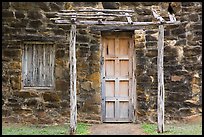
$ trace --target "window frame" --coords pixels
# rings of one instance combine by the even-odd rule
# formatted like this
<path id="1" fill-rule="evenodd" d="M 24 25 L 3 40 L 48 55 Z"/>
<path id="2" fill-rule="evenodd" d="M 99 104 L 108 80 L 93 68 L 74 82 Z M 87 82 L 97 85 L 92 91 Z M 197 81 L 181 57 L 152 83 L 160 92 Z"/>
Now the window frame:
<path id="1" fill-rule="evenodd" d="M 22 61 L 21 74 L 22 79 L 21 82 L 21 89 L 43 89 L 47 90 L 48 88 L 48 90 L 51 89 L 55 89 L 55 74 L 54 76 L 55 72 L 55 43 L 51 42 L 41 42 L 35 41 L 37 42 L 32 42 L 28 41 L 30 42 L 23 42 L 21 49 L 22 49 L 22 59 L 21 63 Z M 40 46 L 47 45 L 51 45 L 53 49 L 53 67 L 52 65 L 53 69 L 52 73 L 53 78 L 52 76 L 51 86 L 25 86 L 24 77 L 24 71 L 25 71 L 23 67 L 25 52 L 25 46 L 27 45 L 32 45 L 37 46 L 42 45 Z"/>

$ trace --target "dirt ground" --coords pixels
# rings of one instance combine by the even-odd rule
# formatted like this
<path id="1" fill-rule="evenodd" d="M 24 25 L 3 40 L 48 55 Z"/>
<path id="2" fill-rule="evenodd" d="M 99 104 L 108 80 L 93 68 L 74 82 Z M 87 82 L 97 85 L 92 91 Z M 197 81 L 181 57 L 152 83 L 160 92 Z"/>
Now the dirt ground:
<path id="1" fill-rule="evenodd" d="M 104 123 L 102 124 L 95 124 L 90 127 L 89 132 L 90 130 L 90 135 L 146 135 L 143 131 L 140 126 L 140 124 L 126 123 L 115 124 L 114 122 L 114 124 L 110 123 Z"/>
<path id="2" fill-rule="evenodd" d="M 89 128 L 90 134 L 91 135 L 148 135 L 142 130 L 141 125 L 142 124 L 126 123 L 119 123 L 121 124 L 115 123 L 104 123 L 102 124 L 94 124 Z M 202 123 L 202 116 L 200 115 L 192 115 L 194 116 L 187 117 L 181 122 L 175 122 L 178 124 L 184 123 L 188 124 L 197 123 Z"/>
<path id="3" fill-rule="evenodd" d="M 92 124 L 89 128 L 89 135 L 148 135 L 142 130 L 141 125 L 142 124 L 126 123 L 103 123 L 101 124 Z M 202 115 L 193 115 L 195 116 L 186 117 L 185 122 L 184 121 L 180 122 L 175 122 L 178 124 L 187 123 L 191 124 L 194 123 L 202 123 Z M 14 126 L 15 124 L 15 127 L 23 125 L 20 123 L 10 123 L 2 121 L 2 127 L 4 127 L 12 125 Z"/>

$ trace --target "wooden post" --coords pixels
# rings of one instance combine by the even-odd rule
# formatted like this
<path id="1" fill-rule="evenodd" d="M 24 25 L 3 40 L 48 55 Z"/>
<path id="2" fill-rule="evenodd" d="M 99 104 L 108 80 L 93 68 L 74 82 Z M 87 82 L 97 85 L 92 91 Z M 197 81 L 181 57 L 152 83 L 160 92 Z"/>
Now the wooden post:
<path id="1" fill-rule="evenodd" d="M 70 135 L 74 135 L 76 131 L 77 125 L 77 105 L 76 88 L 76 57 L 75 49 L 76 37 L 76 24 L 72 24 L 71 26 L 70 37 L 69 55 L 70 67 L 70 131 Z"/>
<path id="2" fill-rule="evenodd" d="M 163 59 L 164 43 L 164 27 L 163 25 L 159 25 L 159 29 L 158 44 L 158 56 L 157 60 L 158 74 L 158 100 L 157 105 L 158 121 L 158 128 L 157 132 L 159 133 L 163 133 L 164 131 L 164 99 L 165 95 L 164 88 L 164 80 L 163 63 Z"/>

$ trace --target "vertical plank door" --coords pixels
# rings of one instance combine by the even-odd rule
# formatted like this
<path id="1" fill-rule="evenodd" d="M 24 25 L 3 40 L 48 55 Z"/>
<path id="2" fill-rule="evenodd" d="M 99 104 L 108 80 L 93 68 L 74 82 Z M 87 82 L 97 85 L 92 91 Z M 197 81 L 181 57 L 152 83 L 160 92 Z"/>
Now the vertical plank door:
<path id="1" fill-rule="evenodd" d="M 102 77 L 102 116 L 103 122 L 131 122 L 132 120 L 132 100 L 131 102 L 132 96 L 132 60 L 133 46 L 131 43 L 131 38 L 118 35 L 114 35 L 112 36 L 104 36 L 102 40 L 103 45 L 102 52 L 103 56 Z"/>

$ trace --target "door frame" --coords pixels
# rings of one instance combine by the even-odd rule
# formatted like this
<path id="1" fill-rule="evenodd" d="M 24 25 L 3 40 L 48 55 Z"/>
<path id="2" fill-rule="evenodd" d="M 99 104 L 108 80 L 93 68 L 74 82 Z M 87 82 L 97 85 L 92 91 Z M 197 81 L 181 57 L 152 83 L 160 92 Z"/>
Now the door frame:
<path id="1" fill-rule="evenodd" d="M 108 32 L 104 31 L 106 32 L 101 32 L 100 45 L 100 71 L 101 89 L 101 121 L 104 122 L 105 122 L 105 105 L 103 100 L 104 94 L 103 96 L 104 92 L 103 91 L 105 87 L 103 86 L 103 82 L 104 66 L 103 47 L 103 38 L 105 37 L 118 36 L 118 35 L 122 37 L 128 37 L 132 40 L 130 40 L 130 44 L 132 45 L 133 50 L 131 54 L 132 68 L 132 81 L 131 94 L 130 109 L 132 111 L 130 115 L 131 120 L 130 121 L 130 122 L 135 123 L 137 119 L 137 112 L 136 108 L 137 104 L 136 84 L 135 72 L 136 68 L 136 58 L 134 42 L 134 33 L 133 31 L 129 32 L 131 31 L 125 32 L 127 31 L 109 32 Z M 118 121 L 113 121 L 116 122 Z"/>

